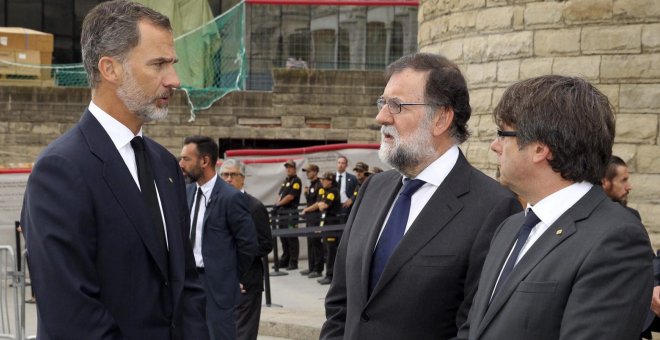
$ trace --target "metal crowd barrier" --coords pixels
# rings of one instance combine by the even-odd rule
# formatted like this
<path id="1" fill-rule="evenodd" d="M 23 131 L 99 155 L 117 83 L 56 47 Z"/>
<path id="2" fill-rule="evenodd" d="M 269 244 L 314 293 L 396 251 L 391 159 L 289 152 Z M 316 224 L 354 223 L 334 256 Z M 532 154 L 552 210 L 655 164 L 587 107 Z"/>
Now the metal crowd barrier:
<path id="1" fill-rule="evenodd" d="M 25 272 L 17 269 L 17 258 L 12 246 L 0 246 L 0 339 L 24 340 L 37 339 L 33 336 L 27 337 L 25 334 Z M 22 257 L 25 261 L 25 252 Z"/>

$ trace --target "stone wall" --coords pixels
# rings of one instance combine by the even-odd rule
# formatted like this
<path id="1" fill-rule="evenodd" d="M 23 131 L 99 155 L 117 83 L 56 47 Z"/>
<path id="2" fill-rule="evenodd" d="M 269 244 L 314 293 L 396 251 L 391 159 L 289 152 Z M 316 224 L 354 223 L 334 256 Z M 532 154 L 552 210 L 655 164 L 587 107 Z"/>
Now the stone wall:
<path id="1" fill-rule="evenodd" d="M 488 147 L 495 133 L 495 126 L 490 115 L 506 87 L 519 80 L 546 74 L 579 76 L 587 79 L 608 95 L 617 113 L 617 129 L 614 152 L 628 163 L 632 172 L 633 189 L 629 198 L 631 206 L 639 210 L 656 246 L 660 245 L 660 141 L 659 126 L 660 104 L 660 5 L 658 0 L 568 0 L 562 1 L 515 0 L 420 0 L 418 41 L 421 51 L 443 54 L 460 65 L 469 83 L 474 114 L 470 122 L 473 137 L 464 146 L 471 161 L 476 165 L 493 173 L 497 160 Z"/>
<path id="2" fill-rule="evenodd" d="M 274 70 L 275 85 L 272 92 L 258 92 L 254 91 L 230 93 L 207 110 L 200 112 L 194 122 L 189 122 L 189 108 L 184 93 L 178 90 L 170 105 L 170 112 L 165 121 L 145 125 L 145 133 L 165 146 L 177 156 L 180 152 L 184 136 L 196 134 L 207 135 L 216 138 L 277 139 L 324 140 L 345 140 L 349 142 L 378 142 L 379 132 L 371 128 L 376 114 L 375 100 L 382 92 L 384 82 L 381 71 Z M 30 164 L 47 144 L 67 130 L 78 121 L 91 98 L 89 90 L 80 88 L 45 88 L 0 86 L 0 167 L 17 167 Z"/>

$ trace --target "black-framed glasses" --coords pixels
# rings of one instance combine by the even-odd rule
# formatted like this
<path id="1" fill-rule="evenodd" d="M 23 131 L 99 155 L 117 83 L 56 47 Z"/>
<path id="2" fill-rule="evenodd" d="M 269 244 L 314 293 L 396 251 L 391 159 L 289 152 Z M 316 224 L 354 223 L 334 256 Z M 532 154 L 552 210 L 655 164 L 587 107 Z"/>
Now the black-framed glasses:
<path id="1" fill-rule="evenodd" d="M 497 137 L 501 138 L 506 137 L 517 137 L 518 135 L 518 131 L 505 131 L 497 129 Z"/>
<path id="2" fill-rule="evenodd" d="M 377 98 L 376 104 L 379 111 L 381 111 L 383 107 L 387 105 L 390 114 L 399 114 L 402 110 L 402 106 L 419 106 L 421 105 L 426 106 L 430 104 L 424 103 L 401 103 L 394 99 L 387 100 L 383 97 Z"/>
<path id="3" fill-rule="evenodd" d="M 223 172 L 219 174 L 221 177 L 226 179 L 227 178 L 236 178 L 240 176 L 244 176 L 240 173 L 234 172 Z"/>

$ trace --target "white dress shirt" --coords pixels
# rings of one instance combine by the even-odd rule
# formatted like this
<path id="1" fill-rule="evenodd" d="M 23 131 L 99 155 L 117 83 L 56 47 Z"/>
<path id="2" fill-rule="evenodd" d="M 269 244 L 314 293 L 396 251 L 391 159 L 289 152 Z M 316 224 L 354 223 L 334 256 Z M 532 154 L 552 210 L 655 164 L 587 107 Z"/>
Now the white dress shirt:
<path id="1" fill-rule="evenodd" d="M 550 226 L 585 195 L 592 188 L 593 184 L 586 182 L 580 182 L 568 186 L 544 198 L 533 206 L 528 204 L 525 214 L 529 208 L 535 213 L 540 220 L 532 229 L 527 239 L 516 260 L 516 265 L 520 260 L 533 245 Z M 515 247 L 514 243 L 504 263 L 506 263 L 512 252 Z M 503 268 L 501 268 L 497 281 L 499 281 Z"/>
<path id="2" fill-rule="evenodd" d="M 419 179 L 425 182 L 411 197 L 411 204 L 408 218 L 404 234 L 407 232 L 412 224 L 421 212 L 437 189 L 454 167 L 459 157 L 459 149 L 455 144 L 441 156 L 424 169 L 415 179 Z M 382 233 L 391 213 L 393 207 L 396 202 L 396 198 L 392 204 L 380 232 L 379 237 Z M 402 181 L 405 181 L 405 175 Z"/>
<path id="3" fill-rule="evenodd" d="M 346 176 L 346 172 L 340 173 L 341 172 L 336 172 L 336 178 L 338 182 L 340 189 L 340 203 L 343 203 L 342 204 L 349 198 L 346 192 L 346 180 L 347 180 Z M 341 176 L 341 180 L 340 178 L 339 176 Z"/>
<path id="4" fill-rule="evenodd" d="M 202 193 L 196 225 L 195 240 L 193 249 L 196 265 L 198 267 L 204 267 L 204 263 L 202 253 L 202 243 L 203 225 L 206 208 L 210 202 L 209 199 L 216 182 L 218 176 L 213 176 L 210 180 L 201 186 L 197 185 L 195 191 L 193 203 L 190 215 L 191 225 L 193 221 L 197 197 L 196 193 L 198 188 L 202 188 Z"/>
<path id="5" fill-rule="evenodd" d="M 138 136 L 143 137 L 141 128 L 136 136 L 130 129 L 101 109 L 93 101 L 89 104 L 88 109 L 91 113 L 101 125 L 111 139 L 118 151 L 135 182 L 139 190 L 141 190 L 138 177 L 137 166 L 134 151 L 130 143 L 134 137 Z M 164 216 L 162 205 L 157 186 L 154 184 L 156 191 L 163 224 L 166 242 L 166 246 L 169 247 L 167 236 L 167 228 Z"/>

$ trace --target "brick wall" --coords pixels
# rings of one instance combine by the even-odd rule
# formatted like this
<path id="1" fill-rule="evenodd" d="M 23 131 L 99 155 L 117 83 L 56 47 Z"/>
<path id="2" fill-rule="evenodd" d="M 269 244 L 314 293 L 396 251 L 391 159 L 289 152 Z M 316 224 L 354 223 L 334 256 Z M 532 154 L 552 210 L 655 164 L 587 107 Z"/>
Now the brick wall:
<path id="1" fill-rule="evenodd" d="M 463 147 L 474 164 L 492 174 L 496 166 L 496 157 L 488 149 L 495 132 L 495 126 L 490 115 L 506 87 L 516 81 L 545 74 L 556 74 L 580 76 L 589 80 L 609 97 L 617 113 L 617 130 L 614 152 L 628 163 L 632 172 L 633 189 L 629 198 L 631 206 L 639 210 L 656 248 L 660 245 L 660 143 L 659 125 L 660 105 L 660 5 L 658 0 L 577 0 L 555 1 L 525 0 L 444 0 L 436 1 L 420 0 L 418 41 L 421 51 L 442 53 L 460 65 L 469 83 L 474 114 L 470 122 L 473 137 Z"/>

